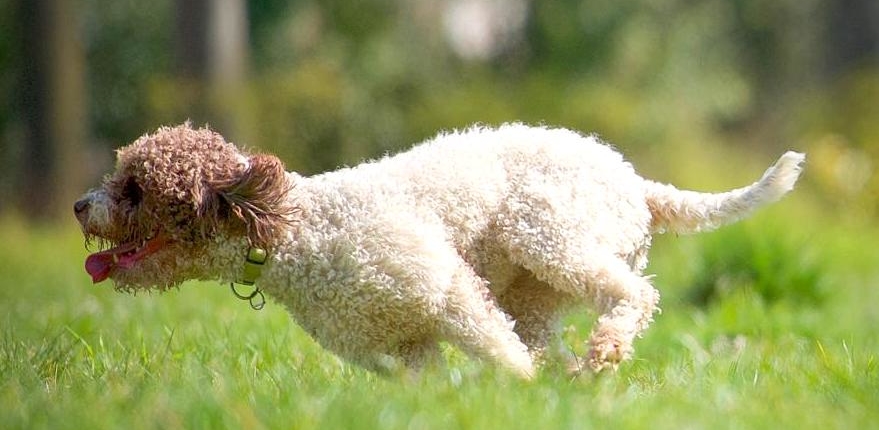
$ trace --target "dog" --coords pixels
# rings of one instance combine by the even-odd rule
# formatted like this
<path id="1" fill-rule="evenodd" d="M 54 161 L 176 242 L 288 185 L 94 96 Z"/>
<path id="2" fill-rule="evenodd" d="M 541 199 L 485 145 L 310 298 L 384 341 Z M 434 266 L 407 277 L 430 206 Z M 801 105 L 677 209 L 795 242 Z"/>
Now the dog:
<path id="1" fill-rule="evenodd" d="M 589 341 L 589 354 L 583 366 L 599 373 L 633 356 L 633 342 L 651 324 L 660 296 L 644 272 L 652 235 L 665 232 L 690 233 L 710 230 L 745 217 L 791 191 L 800 174 L 806 156 L 788 151 L 755 184 L 720 194 L 685 191 L 640 177 L 620 154 L 594 136 L 558 128 L 536 127 L 513 123 L 494 128 L 478 126 L 439 135 L 405 152 L 308 178 L 286 170 L 275 156 L 243 151 L 209 128 L 195 129 L 188 123 L 155 131 L 118 150 L 116 170 L 74 204 L 74 212 L 87 239 L 107 248 L 87 256 L 85 267 L 95 283 L 111 278 L 120 291 L 166 290 L 192 278 L 252 285 L 262 294 L 285 306 L 298 324 L 326 349 L 369 370 L 417 369 L 441 359 L 439 342 L 448 342 L 476 358 L 495 363 L 526 379 L 534 376 L 536 367 L 559 358 L 559 317 L 579 307 L 589 307 L 598 313 Z"/>

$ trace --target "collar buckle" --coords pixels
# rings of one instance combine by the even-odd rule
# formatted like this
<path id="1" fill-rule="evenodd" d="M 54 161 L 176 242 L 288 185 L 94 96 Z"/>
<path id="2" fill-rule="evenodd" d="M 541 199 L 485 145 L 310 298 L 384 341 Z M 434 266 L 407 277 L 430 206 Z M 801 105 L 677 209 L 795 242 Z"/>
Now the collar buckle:
<path id="1" fill-rule="evenodd" d="M 263 266 L 267 260 L 267 253 L 264 249 L 250 246 L 248 250 L 243 269 L 241 278 L 229 284 L 233 293 L 237 298 L 248 301 L 254 310 L 261 310 L 265 304 L 265 297 L 258 286 L 249 294 L 241 294 L 236 290 L 235 283 L 248 286 L 253 286 L 258 278 L 260 277 Z"/>

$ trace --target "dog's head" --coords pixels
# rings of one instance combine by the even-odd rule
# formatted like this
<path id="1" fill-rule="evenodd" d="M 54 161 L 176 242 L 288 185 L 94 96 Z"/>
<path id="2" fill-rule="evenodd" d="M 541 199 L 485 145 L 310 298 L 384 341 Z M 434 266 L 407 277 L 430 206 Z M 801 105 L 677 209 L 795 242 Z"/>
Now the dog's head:
<path id="1" fill-rule="evenodd" d="M 75 203 L 74 211 L 88 242 L 95 242 L 108 249 L 89 255 L 85 267 L 96 283 L 112 277 L 117 289 L 168 288 L 188 279 L 216 277 L 215 248 L 233 242 L 243 244 L 242 257 L 248 245 L 271 249 L 274 241 L 292 223 L 296 209 L 289 199 L 288 193 L 292 186 L 286 178 L 283 163 L 272 155 L 246 155 L 218 134 L 206 128 L 192 129 L 188 123 L 173 128 L 165 127 L 118 150 L 116 171 L 106 177 L 101 187 L 91 190 Z"/>

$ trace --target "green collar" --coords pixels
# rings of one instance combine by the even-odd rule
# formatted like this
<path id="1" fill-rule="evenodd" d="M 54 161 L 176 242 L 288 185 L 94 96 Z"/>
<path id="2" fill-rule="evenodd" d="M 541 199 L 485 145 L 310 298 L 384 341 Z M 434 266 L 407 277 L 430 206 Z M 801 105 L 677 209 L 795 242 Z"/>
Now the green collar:
<path id="1" fill-rule="evenodd" d="M 235 283 L 248 286 L 253 286 L 261 274 L 263 266 L 267 260 L 267 252 L 263 249 L 251 246 L 248 250 L 241 276 L 238 280 L 230 284 L 233 294 L 240 299 L 249 301 L 252 308 L 256 310 L 262 309 L 265 304 L 265 297 L 258 286 L 249 294 L 245 295 L 238 292 L 235 287 Z M 254 301 L 255 297 L 258 300 Z"/>
<path id="2" fill-rule="evenodd" d="M 236 283 L 250 286 L 254 284 L 261 274 L 262 269 L 267 259 L 267 253 L 264 249 L 253 247 L 249 247 L 241 277 Z"/>

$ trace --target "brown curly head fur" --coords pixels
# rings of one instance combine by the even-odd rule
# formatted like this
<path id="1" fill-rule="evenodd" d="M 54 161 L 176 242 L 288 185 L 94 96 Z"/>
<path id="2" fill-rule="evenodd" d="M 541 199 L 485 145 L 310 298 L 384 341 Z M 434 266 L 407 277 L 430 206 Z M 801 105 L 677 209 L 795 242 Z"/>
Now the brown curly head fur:
<path id="1" fill-rule="evenodd" d="M 252 244 L 265 248 L 271 246 L 271 238 L 291 223 L 296 209 L 284 200 L 291 186 L 286 181 L 283 163 L 274 156 L 259 154 L 248 157 L 217 133 L 206 128 L 194 129 L 187 123 L 173 128 L 165 127 L 150 135 L 146 135 L 118 151 L 117 171 L 108 181 L 107 187 L 116 200 L 131 204 L 133 199 L 140 209 L 131 212 L 121 224 L 128 224 L 131 231 L 150 233 L 156 230 L 164 230 L 176 239 L 197 240 L 217 234 L 221 228 L 232 234 L 245 233 Z"/>
<path id="2" fill-rule="evenodd" d="M 150 285 L 163 289 L 188 279 L 202 278 L 211 274 L 203 273 L 211 242 L 222 237 L 241 243 L 243 255 L 248 244 L 271 251 L 287 229 L 294 224 L 297 209 L 290 197 L 292 183 L 287 179 L 283 163 L 274 156 L 262 154 L 249 155 L 224 140 L 222 136 L 207 128 L 195 129 L 186 123 L 175 127 L 164 127 L 151 134 L 144 135 L 131 144 L 118 150 L 116 171 L 106 178 L 102 187 L 89 193 L 78 204 L 77 215 L 88 240 L 96 239 L 103 245 L 114 246 L 113 255 L 91 256 L 96 273 L 111 266 L 117 288 L 131 290 Z M 152 246 L 164 250 L 138 261 L 136 268 L 121 268 L 116 262 L 127 250 L 126 246 L 145 248 Z M 105 276 L 96 276 L 96 282 Z"/>

